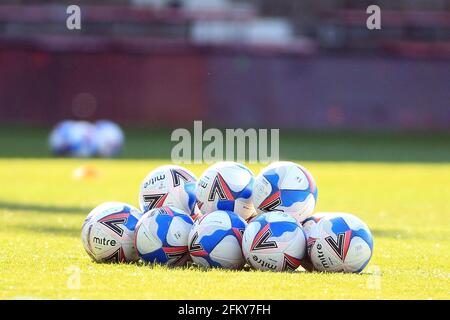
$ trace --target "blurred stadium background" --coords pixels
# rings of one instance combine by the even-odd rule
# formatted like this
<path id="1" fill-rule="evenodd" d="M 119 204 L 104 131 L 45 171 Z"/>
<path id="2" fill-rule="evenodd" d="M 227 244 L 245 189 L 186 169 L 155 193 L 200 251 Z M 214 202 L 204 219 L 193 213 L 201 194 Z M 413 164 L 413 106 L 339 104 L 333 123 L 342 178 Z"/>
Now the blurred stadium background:
<path id="1" fill-rule="evenodd" d="M 355 0 L 249 0 L 82 0 L 78 1 L 24 0 L 3 0 L 0 9 L 0 124 L 7 133 L 12 123 L 26 124 L 27 128 L 49 126 L 63 119 L 93 120 L 107 118 L 129 127 L 142 127 L 146 129 L 184 127 L 191 128 L 194 120 L 203 120 L 205 126 L 275 128 L 320 132 L 337 131 L 366 132 L 444 132 L 447 139 L 450 125 L 450 0 L 397 0 L 393 1 Z M 66 9 L 68 4 L 79 4 L 82 12 L 82 30 L 66 29 Z M 382 30 L 367 30 L 366 25 L 366 9 L 371 3 L 381 6 Z"/>
<path id="2" fill-rule="evenodd" d="M 450 204 L 450 0 L 169 0 L 0 0 L 0 182 L 0 241 L 2 248 L 0 255 L 0 299 L 78 298 L 210 299 L 448 299 L 450 290 Z M 285 274 L 190 270 L 148 269 L 130 265 L 92 265 L 80 242 L 80 228 L 88 212 L 99 203 L 112 200 L 136 204 L 139 184 L 150 169 L 168 163 L 174 142 L 170 141 L 171 129 L 182 127 L 192 131 L 194 120 L 203 120 L 203 128 L 280 128 L 280 159 L 299 161 L 313 173 L 320 190 L 317 211 L 345 211 L 354 213 L 368 224 L 376 241 L 373 259 L 364 275 L 332 274 Z M 64 119 L 93 121 L 109 118 L 124 127 L 126 144 L 120 160 L 51 159 L 47 139 L 53 125 Z M 67 5 L 78 4 L 81 8 L 82 30 L 66 29 Z M 381 6 L 381 30 L 366 29 L 366 7 L 375 4 Z M 198 177 L 207 168 L 206 164 L 188 166 Z M 78 286 L 72 287 L 73 274 L 80 276 Z M 249 165 L 258 174 L 262 164 Z"/>

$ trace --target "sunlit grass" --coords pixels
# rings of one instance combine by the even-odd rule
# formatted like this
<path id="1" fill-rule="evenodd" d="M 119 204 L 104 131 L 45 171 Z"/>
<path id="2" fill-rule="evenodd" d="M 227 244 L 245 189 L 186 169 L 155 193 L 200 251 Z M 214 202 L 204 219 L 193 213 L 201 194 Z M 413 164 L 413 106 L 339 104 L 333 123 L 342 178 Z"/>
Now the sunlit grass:
<path id="1" fill-rule="evenodd" d="M 318 211 L 348 211 L 356 214 L 366 221 L 373 232 L 375 243 L 374 256 L 364 274 L 274 273 L 250 271 L 233 272 L 220 270 L 176 269 L 138 265 L 104 265 L 91 262 L 81 245 L 80 230 L 83 220 L 91 208 L 104 201 L 118 200 L 137 205 L 139 184 L 149 170 L 168 161 L 141 160 L 137 161 L 114 160 L 4 159 L 0 162 L 0 299 L 24 298 L 165 299 L 440 299 L 450 298 L 450 164 L 315 162 L 302 162 L 315 176 L 319 189 Z M 73 170 L 84 163 L 97 168 L 97 178 L 81 180 L 72 179 Z M 199 176 L 206 166 L 187 166 Z M 256 174 L 259 170 L 259 166 L 251 166 Z"/>

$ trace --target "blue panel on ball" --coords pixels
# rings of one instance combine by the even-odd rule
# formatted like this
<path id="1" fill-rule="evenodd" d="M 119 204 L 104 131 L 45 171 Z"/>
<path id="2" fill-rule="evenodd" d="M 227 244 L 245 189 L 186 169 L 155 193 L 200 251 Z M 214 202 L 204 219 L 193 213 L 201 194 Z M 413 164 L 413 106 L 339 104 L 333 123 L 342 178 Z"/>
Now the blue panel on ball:
<path id="1" fill-rule="evenodd" d="M 269 182 L 272 186 L 272 191 L 277 191 L 279 187 L 278 186 L 279 180 L 279 176 L 275 171 L 275 169 L 270 169 L 272 170 L 268 170 L 264 175 L 264 176 Z"/>
<path id="2" fill-rule="evenodd" d="M 191 212 L 188 213 L 192 213 L 193 212 L 196 201 L 195 189 L 196 185 L 195 183 L 190 182 L 184 184 L 184 189 L 185 191 L 188 195 L 188 205 Z"/>
<path id="3" fill-rule="evenodd" d="M 163 263 L 167 263 L 168 260 L 166 255 L 162 248 L 159 249 L 154 251 L 146 254 L 140 255 L 140 256 L 144 261 L 152 263 L 154 262 Z"/>
<path id="4" fill-rule="evenodd" d="M 229 234 L 228 230 L 216 230 L 216 231 L 209 235 L 202 236 L 199 240 L 200 243 L 203 248 L 206 252 L 211 253 L 216 246 L 225 236 Z"/>
<path id="5" fill-rule="evenodd" d="M 346 222 L 342 217 L 334 217 L 336 218 L 331 218 L 330 221 L 332 224 L 331 230 L 336 234 L 336 235 L 340 233 L 344 233 L 350 230 L 352 230 L 351 229 Z"/>
<path id="6" fill-rule="evenodd" d="M 167 237 L 168 230 L 172 220 L 172 217 L 168 215 L 162 215 L 160 214 L 156 216 L 155 220 L 158 226 L 157 231 L 157 235 L 163 244 L 162 246 L 169 246 L 167 242 L 166 235 Z"/>
<path id="7" fill-rule="evenodd" d="M 308 188 L 308 190 L 281 190 L 280 193 L 282 207 L 283 206 L 289 207 L 297 202 L 302 202 L 306 200 L 310 193 Z"/>
<path id="8" fill-rule="evenodd" d="M 270 224 L 270 228 L 272 232 L 272 237 L 278 237 L 282 236 L 285 232 L 293 232 L 298 228 L 299 228 L 297 224 L 292 222 L 282 221 L 278 221 L 280 222 L 271 222 Z"/>
<path id="9" fill-rule="evenodd" d="M 234 210 L 234 206 L 235 202 L 234 200 L 219 200 L 217 203 L 217 209 L 220 210 L 228 211 L 232 211 Z"/>
<path id="10" fill-rule="evenodd" d="M 131 231 L 134 231 L 137 223 L 138 221 L 138 219 L 134 216 L 130 214 L 128 217 L 127 221 L 125 225 L 125 227 Z"/>
<path id="11" fill-rule="evenodd" d="M 245 229 L 246 224 L 245 223 L 236 213 L 229 211 L 227 211 L 228 214 L 230 218 L 232 228 Z"/>

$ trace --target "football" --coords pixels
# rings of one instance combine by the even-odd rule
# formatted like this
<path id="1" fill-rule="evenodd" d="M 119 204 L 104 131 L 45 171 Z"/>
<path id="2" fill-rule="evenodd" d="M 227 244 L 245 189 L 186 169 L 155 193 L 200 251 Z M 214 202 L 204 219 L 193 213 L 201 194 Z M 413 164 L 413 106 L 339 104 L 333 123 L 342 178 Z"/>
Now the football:
<path id="1" fill-rule="evenodd" d="M 188 237 L 192 227 L 193 221 L 188 214 L 174 207 L 165 206 L 153 209 L 145 213 L 139 221 L 136 227 L 134 240 L 136 249 L 141 259 L 146 262 L 164 264 L 171 266 L 182 266 L 186 264 L 189 259 L 188 244 Z"/>
<path id="2" fill-rule="evenodd" d="M 172 206 L 190 214 L 194 220 L 200 213 L 196 203 L 196 196 L 195 192 L 196 184 L 196 178 L 192 172 L 180 166 L 174 165 L 165 165 L 156 168 L 145 177 L 141 184 L 139 196 L 140 207 L 143 212 L 164 206 Z"/>
<path id="3" fill-rule="evenodd" d="M 301 266 L 307 271 L 311 272 L 316 270 L 313 265 L 310 258 L 308 251 L 310 247 L 308 244 L 312 243 L 314 240 L 313 236 L 315 232 L 317 225 L 317 224 L 321 218 L 325 213 L 316 213 L 304 220 L 302 224 L 306 236 L 307 242 L 307 252 L 301 262 Z"/>
<path id="4" fill-rule="evenodd" d="M 89 213 L 82 226 L 82 242 L 85 250 L 92 259 L 97 262 L 130 262 L 137 261 L 138 257 L 134 245 L 134 232 L 137 222 L 141 218 L 141 214 L 138 209 L 128 204 L 119 202 L 106 202 L 96 207 Z"/>
<path id="5" fill-rule="evenodd" d="M 262 214 L 253 219 L 248 225 L 243 235 L 242 248 L 246 261 L 256 269 L 274 271 L 295 271 L 299 266 L 306 253 L 306 237 L 303 229 L 291 215 L 281 212 L 274 211 Z"/>
<path id="6" fill-rule="evenodd" d="M 304 228 L 307 235 L 307 249 L 309 258 L 313 268 L 318 271 L 341 272 L 349 272 L 358 273 L 362 271 L 369 262 L 373 251 L 373 239 L 370 230 L 364 222 L 352 214 L 346 213 L 319 213 L 304 221 Z"/>
<path id="7" fill-rule="evenodd" d="M 251 198 L 254 181 L 254 176 L 251 170 L 241 164 L 234 162 L 220 162 L 209 167 L 198 180 L 196 194 L 198 206 L 203 214 L 209 213 L 218 210 L 223 210 L 232 211 L 236 213 L 241 217 L 246 220 L 252 217 L 255 213 Z"/>
<path id="8" fill-rule="evenodd" d="M 124 141 L 124 135 L 122 130 L 119 125 L 111 121 L 107 120 L 100 120 L 95 123 L 95 134 L 96 150 L 96 154 L 101 157 L 110 157 L 117 156 L 121 151 L 123 147 Z"/>
<path id="9" fill-rule="evenodd" d="M 75 124 L 75 121 L 68 120 L 62 121 L 56 125 L 50 133 L 48 142 L 49 144 L 50 150 L 53 154 L 57 156 L 61 156 L 68 155 L 70 151 L 70 137 L 72 128 Z"/>
<path id="10" fill-rule="evenodd" d="M 265 167 L 255 179 L 255 183 L 253 191 L 252 199 L 254 206 L 259 214 L 272 211 L 280 211 L 291 214 L 298 222 L 301 222 L 311 215 L 316 205 L 318 193 L 317 187 L 314 178 L 308 170 L 301 166 L 292 162 L 280 161 Z"/>
<path id="11" fill-rule="evenodd" d="M 246 226 L 246 222 L 240 216 L 233 212 L 229 211 L 218 210 L 207 214 L 199 218 L 195 223 L 189 235 L 189 251 L 193 261 L 198 265 L 206 268 L 213 267 L 219 267 L 229 269 L 239 269 L 243 267 L 245 263 L 244 257 L 241 250 L 242 236 Z"/>
<path id="12" fill-rule="evenodd" d="M 52 153 L 57 156 L 64 156 L 85 158 L 94 156 L 96 151 L 95 132 L 95 128 L 91 123 L 84 121 L 72 121 L 68 120 L 57 124 L 50 134 L 49 139 L 49 146 Z"/>

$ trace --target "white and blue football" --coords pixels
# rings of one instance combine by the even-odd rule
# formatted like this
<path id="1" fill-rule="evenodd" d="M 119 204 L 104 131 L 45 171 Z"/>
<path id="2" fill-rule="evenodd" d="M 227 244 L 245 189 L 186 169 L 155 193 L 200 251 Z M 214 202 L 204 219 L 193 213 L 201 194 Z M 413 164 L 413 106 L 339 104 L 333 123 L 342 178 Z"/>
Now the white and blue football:
<path id="1" fill-rule="evenodd" d="M 64 156 L 69 154 L 70 150 L 70 137 L 72 128 L 76 122 L 71 120 L 67 120 L 59 123 L 54 127 L 50 134 L 49 139 L 49 144 L 50 150 L 54 155 L 59 156 Z"/>
<path id="2" fill-rule="evenodd" d="M 197 182 L 196 195 L 199 209 L 204 214 L 219 210 L 233 211 L 246 220 L 255 215 L 255 211 L 251 199 L 254 181 L 254 176 L 251 170 L 241 164 L 234 162 L 220 162 L 209 167 L 202 175 Z"/>
<path id="3" fill-rule="evenodd" d="M 197 181 L 195 175 L 187 169 L 176 165 L 165 165 L 156 168 L 149 173 L 143 180 L 141 184 L 139 198 L 140 207 L 143 212 L 164 206 L 172 206 L 178 208 L 184 212 L 189 213 L 194 220 L 200 215 L 200 211 L 197 206 L 195 190 Z"/>
<path id="4" fill-rule="evenodd" d="M 272 211 L 259 215 L 248 224 L 243 236 L 242 249 L 247 262 L 256 269 L 267 271 L 295 271 L 300 265 L 306 253 L 306 237 L 303 229 L 291 215 L 281 212 Z"/>
<path id="5" fill-rule="evenodd" d="M 94 126 L 90 123 L 85 121 L 64 121 L 55 126 L 55 127 L 50 134 L 49 139 L 49 144 L 51 151 L 54 155 L 61 156 L 76 157 L 85 158 L 94 156 L 96 151 L 95 130 Z"/>
<path id="6" fill-rule="evenodd" d="M 95 130 L 96 150 L 96 154 L 101 157 L 105 157 L 107 158 L 117 156 L 122 150 L 124 143 L 124 134 L 122 130 L 119 125 L 111 121 L 107 120 L 100 120 L 95 123 Z"/>
<path id="7" fill-rule="evenodd" d="M 192 227 L 193 221 L 188 214 L 174 207 L 170 207 L 164 206 L 164 207 L 153 209 L 145 213 L 136 225 L 135 236 L 135 246 L 140 258 L 145 262 L 152 263 L 165 264 L 171 266 L 183 266 L 189 261 L 188 242 L 188 237 Z"/>
<path id="8" fill-rule="evenodd" d="M 363 221 L 352 214 L 335 212 L 337 213 L 319 213 L 312 216 L 303 222 L 304 229 L 307 235 L 307 245 L 309 260 L 313 270 L 333 272 L 347 272 L 358 273 L 362 271 L 370 261 L 373 250 L 373 238 L 369 229 Z"/>
<path id="9" fill-rule="evenodd" d="M 246 221 L 235 213 L 230 211 L 219 210 L 204 215 L 196 221 L 189 235 L 189 250 L 192 260 L 198 265 L 207 268 L 214 268 L 239 269 L 243 267 L 245 262 L 241 247 L 242 240 L 242 236 L 246 227 Z"/>
<path id="10" fill-rule="evenodd" d="M 300 223 L 312 214 L 317 203 L 318 191 L 314 178 L 307 169 L 293 162 L 280 161 L 272 164 L 263 169 L 255 179 L 252 200 L 258 214 L 273 211 L 279 211 L 291 214 Z"/>
<path id="11" fill-rule="evenodd" d="M 136 225 L 142 215 L 140 211 L 134 207 L 128 204 L 120 202 L 105 202 L 92 210 L 88 215 L 83 224 L 81 234 L 83 246 L 90 257 L 97 262 L 129 262 L 138 261 L 138 256 L 134 244 L 134 233 Z"/>

